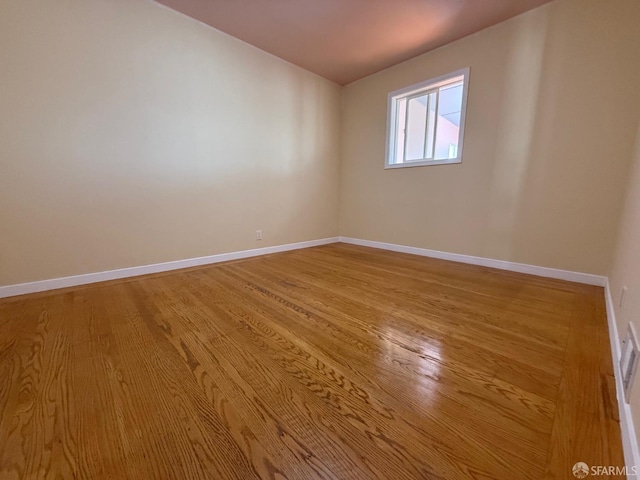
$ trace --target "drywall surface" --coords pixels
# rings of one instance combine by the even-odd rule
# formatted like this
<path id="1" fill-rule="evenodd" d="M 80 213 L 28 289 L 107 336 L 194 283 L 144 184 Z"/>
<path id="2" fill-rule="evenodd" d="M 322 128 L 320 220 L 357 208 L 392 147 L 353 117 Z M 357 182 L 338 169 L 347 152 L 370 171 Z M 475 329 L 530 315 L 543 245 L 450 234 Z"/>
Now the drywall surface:
<path id="1" fill-rule="evenodd" d="M 340 88 L 336 85 L 167 8 L 146 0 L 63 0 L 52 2 L 29 0 L 0 0 L 0 286 L 337 236 L 338 217 Z M 263 241 L 256 241 L 256 229 L 263 231 Z"/>
<path id="2" fill-rule="evenodd" d="M 598 0 L 558 0 L 500 24 L 346 86 L 343 93 L 341 203 L 341 235 L 357 238 L 602 275 L 609 270 L 638 116 L 638 76 L 640 2 L 629 0 L 606 2 Z M 463 159 L 461 164 L 384 170 L 388 92 L 470 66 L 470 77 Z"/>

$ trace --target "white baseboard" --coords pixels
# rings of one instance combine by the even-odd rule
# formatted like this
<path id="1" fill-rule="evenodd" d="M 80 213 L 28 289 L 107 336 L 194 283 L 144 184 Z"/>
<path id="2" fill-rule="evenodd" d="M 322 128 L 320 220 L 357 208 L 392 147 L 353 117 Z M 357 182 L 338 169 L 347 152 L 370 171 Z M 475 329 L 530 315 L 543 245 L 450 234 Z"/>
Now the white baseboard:
<path id="1" fill-rule="evenodd" d="M 208 256 L 135 267 L 86 274 L 0 287 L 0 298 L 3 298 L 94 283 L 162 272 L 205 265 L 275 253 L 339 242 L 339 237 L 333 237 L 315 240 L 255 249 L 226 253 Z"/>
<path id="2" fill-rule="evenodd" d="M 427 249 L 346 237 L 340 237 L 340 242 L 400 252 L 463 263 L 488 267 L 515 272 L 545 277 L 598 286 L 605 286 L 608 277 L 597 275 L 584 273 L 537 266 L 500 260 L 439 251 Z"/>
<path id="3" fill-rule="evenodd" d="M 625 398 L 621 372 L 619 366 L 621 354 L 620 337 L 619 337 L 611 293 L 608 280 L 605 286 L 605 297 L 611 349 L 613 362 L 613 368 L 615 377 L 617 400 L 618 404 L 625 463 L 627 467 L 637 466 L 638 470 L 637 475 L 628 475 L 627 479 L 640 480 L 640 454 L 631 409 Z"/>
<path id="4" fill-rule="evenodd" d="M 523 273 L 593 285 L 602 286 L 606 285 L 606 277 L 589 274 L 523 264 L 492 259 L 399 245 L 347 237 L 332 237 L 323 239 L 214 255 L 155 264 L 65 277 L 7 286 L 0 286 L 0 298 L 9 297 L 100 282 L 168 271 L 281 252 L 340 242 L 424 256 L 446 260 L 489 267 Z"/>

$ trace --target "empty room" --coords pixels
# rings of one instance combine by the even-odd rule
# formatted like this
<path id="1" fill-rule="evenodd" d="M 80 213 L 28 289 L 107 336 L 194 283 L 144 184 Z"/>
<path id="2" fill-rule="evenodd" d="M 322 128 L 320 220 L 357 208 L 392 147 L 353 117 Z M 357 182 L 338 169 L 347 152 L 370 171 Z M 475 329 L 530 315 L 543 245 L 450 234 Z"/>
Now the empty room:
<path id="1" fill-rule="evenodd" d="M 640 479 L 640 458 L 635 423 L 640 421 L 640 159 L 640 0 L 0 0 L 0 480 L 392 479 L 465 480 Z"/>

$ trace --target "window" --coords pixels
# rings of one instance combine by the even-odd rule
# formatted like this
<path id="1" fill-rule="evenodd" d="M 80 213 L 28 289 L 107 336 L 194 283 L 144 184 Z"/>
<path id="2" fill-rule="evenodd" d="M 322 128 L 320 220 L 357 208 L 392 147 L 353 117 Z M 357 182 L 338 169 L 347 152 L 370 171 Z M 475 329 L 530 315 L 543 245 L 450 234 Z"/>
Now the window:
<path id="1" fill-rule="evenodd" d="M 462 162 L 462 152 L 469 68 L 462 70 L 390 93 L 388 99 L 388 123 L 386 168 L 390 168 L 457 163 Z"/>

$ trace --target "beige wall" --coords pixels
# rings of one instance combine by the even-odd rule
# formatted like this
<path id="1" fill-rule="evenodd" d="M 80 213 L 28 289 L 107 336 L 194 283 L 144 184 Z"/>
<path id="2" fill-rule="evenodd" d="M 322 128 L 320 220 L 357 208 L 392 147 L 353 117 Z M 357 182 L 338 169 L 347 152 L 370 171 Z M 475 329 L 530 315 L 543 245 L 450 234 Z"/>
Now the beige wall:
<path id="1" fill-rule="evenodd" d="M 624 206 L 613 263 L 609 278 L 612 299 L 616 317 L 618 332 L 622 340 L 626 334 L 629 322 L 633 323 L 636 334 L 640 335 L 640 127 L 636 139 L 636 147 L 633 159 L 633 165 Z M 640 381 L 636 380 L 633 386 L 630 403 L 637 428 L 639 428 L 638 419 L 640 419 Z M 620 306 L 620 300 L 622 289 L 626 285 L 627 289 L 622 306 Z"/>
<path id="2" fill-rule="evenodd" d="M 341 235 L 596 274 L 608 274 L 622 198 L 638 115 L 639 32 L 640 2 L 633 0 L 560 0 L 354 83 L 344 88 L 342 125 Z M 467 66 L 471 67 L 463 164 L 384 170 L 387 93 Z"/>
<path id="3" fill-rule="evenodd" d="M 338 235 L 338 196 L 340 87 L 233 38 L 147 0 L 0 0 L 0 286 L 37 280 L 328 237 Z M 263 229 L 264 241 L 255 241 L 255 229 Z"/>
<path id="4" fill-rule="evenodd" d="M 640 15 L 640 1 L 615 0 L 615 8 L 600 0 L 560 0 L 340 89 L 336 85 L 147 0 L 0 0 L 0 286 L 31 281 L 341 235 L 607 275 L 609 270 L 638 115 L 639 40 L 634 19 Z M 471 71 L 463 164 L 384 170 L 387 92 L 470 65 Z M 255 229 L 263 229 L 265 240 L 255 242 Z"/>

